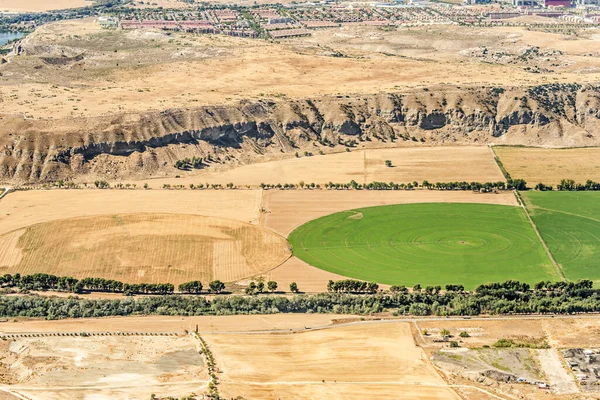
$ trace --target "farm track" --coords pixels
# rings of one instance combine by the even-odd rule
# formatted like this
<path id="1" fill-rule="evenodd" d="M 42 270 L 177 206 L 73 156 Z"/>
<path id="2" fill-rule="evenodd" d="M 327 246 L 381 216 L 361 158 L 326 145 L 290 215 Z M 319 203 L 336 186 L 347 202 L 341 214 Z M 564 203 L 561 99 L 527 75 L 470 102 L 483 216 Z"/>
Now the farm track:
<path id="1" fill-rule="evenodd" d="M 537 227 L 532 218 L 526 205 L 519 192 L 515 190 L 515 195 L 524 211 L 525 214 L 529 222 L 537 236 L 554 268 L 563 282 L 567 280 L 565 276 L 562 268 L 557 262 L 552 253 L 549 249 L 546 242 L 541 235 Z"/>

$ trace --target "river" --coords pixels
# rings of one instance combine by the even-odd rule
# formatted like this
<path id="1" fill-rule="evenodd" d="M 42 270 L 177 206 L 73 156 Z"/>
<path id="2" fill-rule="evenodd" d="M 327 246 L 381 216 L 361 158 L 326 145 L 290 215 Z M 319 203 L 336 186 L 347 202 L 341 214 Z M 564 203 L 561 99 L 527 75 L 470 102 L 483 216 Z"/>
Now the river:
<path id="1" fill-rule="evenodd" d="M 0 46 L 6 45 L 5 44 L 9 41 L 15 39 L 21 38 L 21 37 L 25 36 L 25 34 L 20 32 L 0 32 Z"/>

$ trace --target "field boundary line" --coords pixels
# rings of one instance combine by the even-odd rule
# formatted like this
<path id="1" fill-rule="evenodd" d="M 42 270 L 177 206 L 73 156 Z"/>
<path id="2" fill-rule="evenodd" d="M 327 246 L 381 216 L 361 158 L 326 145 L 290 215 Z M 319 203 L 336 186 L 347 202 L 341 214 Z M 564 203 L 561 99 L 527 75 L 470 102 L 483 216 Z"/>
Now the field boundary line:
<path id="1" fill-rule="evenodd" d="M 497 154 L 494 149 L 494 145 L 490 144 L 489 143 L 488 147 L 490 150 L 497 166 L 507 182 L 511 178 L 510 174 L 508 172 L 505 168 L 502 162 Z"/>
<path id="2" fill-rule="evenodd" d="M 529 222 L 540 241 L 546 253 L 553 265 L 561 280 L 563 281 L 567 281 L 562 268 L 557 262 L 552 254 L 549 249 L 545 241 L 541 235 L 529 213 L 529 211 L 523 200 L 519 191 L 515 190 L 514 192 L 517 200 L 523 209 L 526 216 Z"/>

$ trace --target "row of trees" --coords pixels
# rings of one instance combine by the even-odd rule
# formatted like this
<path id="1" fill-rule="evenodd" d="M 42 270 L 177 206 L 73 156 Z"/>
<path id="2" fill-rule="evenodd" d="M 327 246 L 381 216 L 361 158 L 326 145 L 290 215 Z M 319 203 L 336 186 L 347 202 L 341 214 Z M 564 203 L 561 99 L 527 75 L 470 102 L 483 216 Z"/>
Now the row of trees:
<path id="1" fill-rule="evenodd" d="M 96 317 L 123 315 L 220 315 L 290 313 L 331 313 L 366 314 L 390 311 L 397 315 L 417 315 L 459 316 L 487 314 L 564 314 L 600 312 L 600 289 L 592 289 L 589 281 L 562 284 L 545 282 L 534 285 L 533 290 L 529 285 L 514 281 L 501 284 L 482 285 L 474 291 L 448 290 L 444 291 L 424 290 L 379 291 L 371 294 L 354 294 L 330 292 L 312 295 L 279 296 L 275 295 L 253 296 L 217 296 L 210 300 L 202 296 L 153 296 L 137 298 L 109 299 L 82 299 L 74 297 L 10 296 L 0 296 L 0 317 L 39 317 L 51 319 L 63 318 Z"/>
<path id="2" fill-rule="evenodd" d="M 348 183 L 337 183 L 329 182 L 324 185 L 326 189 L 341 190 L 412 190 L 418 188 L 422 188 L 432 190 L 462 190 L 485 191 L 489 192 L 495 190 L 509 190 L 513 189 L 522 190 L 527 190 L 527 185 L 525 181 L 521 179 L 508 179 L 507 182 L 500 181 L 496 182 L 468 182 L 464 181 L 444 182 L 437 182 L 433 183 L 426 180 L 420 183 L 414 180 L 412 183 L 379 182 L 375 181 L 367 184 L 360 184 L 353 180 Z"/>
<path id="3" fill-rule="evenodd" d="M 82 293 L 87 291 L 106 292 L 123 293 L 127 295 L 138 294 L 173 294 L 175 290 L 175 285 L 168 283 L 162 283 L 152 284 L 148 283 L 130 284 L 115 280 L 89 277 L 80 280 L 69 276 L 58 276 L 42 273 L 38 273 L 30 275 L 22 275 L 18 273 L 13 275 L 7 274 L 0 276 L 0 286 L 7 288 L 11 288 L 15 287 L 21 290 L 30 290 L 45 291 L 52 290 L 76 293 Z M 203 284 L 199 281 L 192 281 L 179 285 L 179 291 L 183 293 L 192 293 L 197 294 L 202 292 Z M 214 280 L 209 283 L 209 292 L 219 294 L 225 290 L 225 284 L 219 280 Z"/>
<path id="4" fill-rule="evenodd" d="M 557 190 L 564 191 L 596 191 L 600 190 L 600 183 L 595 182 L 591 180 L 587 180 L 585 184 L 580 184 L 571 179 L 562 179 L 560 183 L 557 186 Z"/>
<path id="5" fill-rule="evenodd" d="M 330 280 L 327 285 L 327 292 L 344 293 L 376 293 L 379 288 L 378 284 L 374 282 L 366 282 L 357 280 L 348 279 L 344 280 L 340 280 L 336 281 Z"/>

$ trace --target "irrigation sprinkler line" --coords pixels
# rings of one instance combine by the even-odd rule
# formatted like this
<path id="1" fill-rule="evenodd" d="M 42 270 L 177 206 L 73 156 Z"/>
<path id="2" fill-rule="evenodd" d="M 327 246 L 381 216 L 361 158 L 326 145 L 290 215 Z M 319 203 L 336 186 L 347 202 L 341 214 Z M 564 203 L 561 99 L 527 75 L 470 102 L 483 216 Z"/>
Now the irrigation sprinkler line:
<path id="1" fill-rule="evenodd" d="M 557 262 L 550 251 L 545 241 L 542 237 L 529 212 L 523 200 L 519 191 L 515 189 L 514 193 L 517 200 L 520 205 L 523 209 L 528 220 L 533 229 L 540 241 L 546 253 L 553 265 L 555 269 L 562 281 L 567 281 L 561 266 Z"/>

